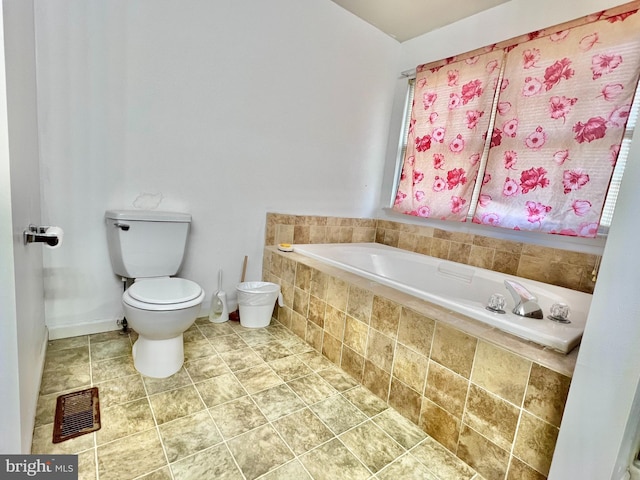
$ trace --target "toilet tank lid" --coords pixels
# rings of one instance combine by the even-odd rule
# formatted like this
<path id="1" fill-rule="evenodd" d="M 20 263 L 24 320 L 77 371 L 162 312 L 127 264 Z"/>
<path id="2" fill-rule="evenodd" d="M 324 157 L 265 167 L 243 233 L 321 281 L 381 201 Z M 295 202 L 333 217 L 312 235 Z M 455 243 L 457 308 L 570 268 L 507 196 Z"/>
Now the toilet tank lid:
<path id="1" fill-rule="evenodd" d="M 109 219 L 120 220 L 143 221 L 168 222 L 172 222 L 191 223 L 191 215 L 187 213 L 150 210 L 107 210 L 105 213 L 105 218 Z"/>

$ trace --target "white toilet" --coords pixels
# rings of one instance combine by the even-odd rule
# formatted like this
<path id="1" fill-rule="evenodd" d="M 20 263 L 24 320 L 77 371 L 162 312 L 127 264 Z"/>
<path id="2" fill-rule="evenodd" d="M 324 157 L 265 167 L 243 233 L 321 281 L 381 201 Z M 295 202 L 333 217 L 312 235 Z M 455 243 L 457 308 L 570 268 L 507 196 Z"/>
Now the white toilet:
<path id="1" fill-rule="evenodd" d="M 191 216 L 185 213 L 133 210 L 110 210 L 105 213 L 108 245 L 113 271 L 125 279 L 135 279 L 134 283 L 124 292 L 122 299 L 125 316 L 129 325 L 140 335 L 133 346 L 134 365 L 139 372 L 150 377 L 165 378 L 179 371 L 184 361 L 183 334 L 195 321 L 205 294 L 201 287 L 193 281 L 173 277 L 178 271 L 182 263 L 191 220 Z"/>

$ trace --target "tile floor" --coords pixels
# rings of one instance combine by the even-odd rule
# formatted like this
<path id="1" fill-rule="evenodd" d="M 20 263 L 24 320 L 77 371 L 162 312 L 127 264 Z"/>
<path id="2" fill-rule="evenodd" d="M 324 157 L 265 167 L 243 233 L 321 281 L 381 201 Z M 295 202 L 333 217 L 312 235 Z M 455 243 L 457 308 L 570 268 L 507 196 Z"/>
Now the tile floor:
<path id="1" fill-rule="evenodd" d="M 80 479 L 217 479 L 374 479 L 481 480 L 480 475 L 371 393 L 279 324 L 256 330 L 246 329 L 233 322 L 213 324 L 203 317 L 185 333 L 185 365 L 178 373 L 166 379 L 142 377 L 134 368 L 130 350 L 136 334 L 124 335 L 114 332 L 51 341 L 48 349 L 38 405 L 32 453 L 78 453 Z M 102 429 L 58 444 L 51 443 L 56 399 L 58 395 L 90 386 L 99 387 Z"/>

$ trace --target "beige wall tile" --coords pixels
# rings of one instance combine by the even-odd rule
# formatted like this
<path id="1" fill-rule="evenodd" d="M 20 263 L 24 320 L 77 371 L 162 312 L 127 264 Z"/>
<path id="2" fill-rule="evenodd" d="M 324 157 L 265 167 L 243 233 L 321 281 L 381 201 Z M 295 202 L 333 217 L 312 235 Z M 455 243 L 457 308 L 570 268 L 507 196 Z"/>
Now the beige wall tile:
<path id="1" fill-rule="evenodd" d="M 340 366 L 341 359 L 342 342 L 338 339 L 329 334 L 325 331 L 323 339 L 322 350 L 322 354 L 325 356 L 335 364 Z"/>
<path id="2" fill-rule="evenodd" d="M 559 428 L 562 417 L 570 385 L 571 379 L 561 374 L 557 373 L 537 364 L 533 364 L 524 402 L 524 408 L 528 411 Z"/>
<path id="3" fill-rule="evenodd" d="M 547 477 L 538 472 L 521 461 L 517 458 L 512 456 L 506 480 L 546 480 Z"/>
<path id="4" fill-rule="evenodd" d="M 415 248 L 415 252 L 426 255 L 430 255 L 433 240 L 432 237 L 428 236 L 419 235 L 416 240 Z"/>
<path id="5" fill-rule="evenodd" d="M 300 289 L 308 293 L 310 289 L 311 273 L 311 267 L 301 263 L 296 263 L 295 286 Z"/>
<path id="6" fill-rule="evenodd" d="M 443 259 L 447 259 L 449 255 L 449 251 L 451 242 L 449 240 L 445 240 L 440 238 L 433 238 L 431 245 L 430 255 L 434 257 Z"/>
<path id="7" fill-rule="evenodd" d="M 429 367 L 424 394 L 427 398 L 456 417 L 461 419 L 463 414 L 469 385 L 469 381 L 465 378 L 446 368 L 435 362 L 431 361 Z"/>
<path id="8" fill-rule="evenodd" d="M 348 315 L 346 317 L 344 340 L 344 344 L 363 357 L 366 352 L 366 346 L 368 335 L 369 326 L 366 324 Z"/>
<path id="9" fill-rule="evenodd" d="M 294 286 L 290 284 L 283 283 L 279 284 L 281 285 L 281 292 L 283 296 L 283 302 L 288 308 L 293 309 L 294 299 Z"/>
<path id="10" fill-rule="evenodd" d="M 408 419 L 417 424 L 419 420 L 421 408 L 422 396 L 417 392 L 396 378 L 392 377 L 388 401 L 391 406 Z"/>
<path id="11" fill-rule="evenodd" d="M 342 311 L 346 311 L 349 283 L 335 277 L 328 277 L 327 284 L 327 303 L 332 306 Z"/>
<path id="12" fill-rule="evenodd" d="M 551 462 L 558 434 L 558 428 L 533 416 L 525 411 L 523 411 L 514 446 L 513 454 L 544 475 L 548 475 Z"/>
<path id="13" fill-rule="evenodd" d="M 506 400 L 516 405 L 521 406 L 529 375 L 532 362 L 508 351 L 483 341 L 480 341 L 478 346 L 471 380 L 476 384 Z"/>
<path id="14" fill-rule="evenodd" d="M 427 399 L 423 398 L 419 425 L 424 431 L 449 450 L 456 454 L 461 425 L 461 420 Z"/>
<path id="15" fill-rule="evenodd" d="M 296 262 L 291 259 L 286 257 L 282 257 L 282 273 L 279 277 L 287 284 L 295 285 Z"/>
<path id="16" fill-rule="evenodd" d="M 322 244 L 326 243 L 327 231 L 327 226 L 322 226 L 313 225 L 309 227 L 309 242 L 312 244 Z"/>
<path id="17" fill-rule="evenodd" d="M 309 299 L 309 304 L 308 317 L 309 321 L 313 322 L 321 328 L 325 327 L 324 326 L 324 320 L 326 307 L 326 303 L 318 298 L 310 294 Z"/>
<path id="18" fill-rule="evenodd" d="M 459 263 L 468 264 L 471 250 L 471 246 L 470 244 L 455 242 L 451 242 L 447 259 Z"/>
<path id="19" fill-rule="evenodd" d="M 353 350 L 347 347 L 348 346 L 343 346 L 343 349 L 340 367 L 343 369 L 355 379 L 362 383 L 364 366 L 365 361 L 364 356 L 357 353 Z"/>
<path id="20" fill-rule="evenodd" d="M 401 306 L 398 304 L 384 297 L 374 296 L 373 299 L 371 314 L 371 321 L 370 325 L 377 330 L 393 338 L 397 337 L 398 328 L 401 310 Z"/>
<path id="21" fill-rule="evenodd" d="M 387 402 L 390 383 L 390 374 L 377 366 L 369 360 L 365 360 L 364 366 L 363 379 L 362 381 L 364 386 L 385 402 Z"/>
<path id="22" fill-rule="evenodd" d="M 442 365 L 469 379 L 475 354 L 477 339 L 456 329 L 437 323 L 435 331 L 431 359 L 436 361 Z"/>
<path id="23" fill-rule="evenodd" d="M 428 357 L 430 355 L 433 337 L 435 329 L 435 321 L 403 306 L 401 310 L 401 314 L 399 322 L 398 337 L 398 342 Z"/>
<path id="24" fill-rule="evenodd" d="M 276 227 L 276 237 L 275 244 L 282 243 L 293 243 L 294 239 L 294 225 L 283 225 L 281 224 Z"/>
<path id="25" fill-rule="evenodd" d="M 516 275 L 517 273 L 519 262 L 519 255 L 517 254 L 501 251 L 496 251 L 494 257 L 494 261 L 493 265 L 491 269 L 494 271 L 508 274 L 512 275 Z"/>
<path id="26" fill-rule="evenodd" d="M 509 459 L 509 453 L 491 442 L 484 437 L 467 426 L 463 426 L 460 437 L 457 455 L 470 466 L 476 469 L 485 479 L 503 479 L 506 473 Z"/>
<path id="27" fill-rule="evenodd" d="M 313 348 L 318 351 L 322 351 L 323 331 L 321 327 L 316 324 L 312 322 L 307 322 L 306 330 L 305 335 L 305 341 Z"/>
<path id="28" fill-rule="evenodd" d="M 418 392 L 422 392 L 424 387 L 428 364 L 428 360 L 425 356 L 415 352 L 402 345 L 396 345 L 395 355 L 393 363 L 393 376 Z"/>
<path id="29" fill-rule="evenodd" d="M 310 227 L 307 225 L 295 225 L 294 228 L 293 244 L 310 244 Z"/>
<path id="30" fill-rule="evenodd" d="M 296 287 L 294 289 L 294 295 L 293 310 L 306 318 L 308 314 L 309 302 L 309 294 L 306 292 Z"/>
<path id="31" fill-rule="evenodd" d="M 353 231 L 353 235 L 352 239 L 354 243 L 370 243 L 375 241 L 375 233 L 376 231 L 374 227 L 354 227 Z"/>
<path id="32" fill-rule="evenodd" d="M 327 296 L 328 275 L 316 269 L 311 269 L 311 273 L 309 289 L 310 294 L 315 296 L 322 300 L 326 300 Z"/>
<path id="33" fill-rule="evenodd" d="M 373 300 L 373 295 L 370 291 L 351 285 L 348 291 L 348 299 L 346 311 L 348 314 L 365 323 L 369 324 L 370 320 Z"/>
<path id="34" fill-rule="evenodd" d="M 344 333 L 345 325 L 345 313 L 328 304 L 325 311 L 324 326 L 325 331 L 341 341 L 342 341 Z"/>
<path id="35" fill-rule="evenodd" d="M 480 268 L 489 269 L 493 266 L 495 250 L 491 248 L 472 245 L 469 256 L 469 265 L 478 267 Z"/>
<path id="36" fill-rule="evenodd" d="M 469 390 L 463 422 L 485 437 L 492 442 L 504 449 L 510 451 L 514 439 L 518 421 L 520 409 L 479 387 L 471 383 Z"/>
<path id="37" fill-rule="evenodd" d="M 396 230 L 391 230 L 387 229 L 384 236 L 383 243 L 389 246 L 396 247 L 398 246 L 400 232 Z"/>
<path id="38" fill-rule="evenodd" d="M 411 251 L 415 251 L 417 236 L 413 233 L 401 232 L 399 236 L 398 243 L 397 247 L 406 250 Z"/>
<path id="39" fill-rule="evenodd" d="M 306 331 L 307 321 L 305 317 L 294 311 L 291 318 L 291 330 L 298 336 L 303 339 L 307 338 L 306 337 Z"/>
<path id="40" fill-rule="evenodd" d="M 378 367 L 389 373 L 391 372 L 395 347 L 395 341 L 381 333 L 371 328 L 370 327 L 367 343 L 366 359 L 370 361 Z"/>

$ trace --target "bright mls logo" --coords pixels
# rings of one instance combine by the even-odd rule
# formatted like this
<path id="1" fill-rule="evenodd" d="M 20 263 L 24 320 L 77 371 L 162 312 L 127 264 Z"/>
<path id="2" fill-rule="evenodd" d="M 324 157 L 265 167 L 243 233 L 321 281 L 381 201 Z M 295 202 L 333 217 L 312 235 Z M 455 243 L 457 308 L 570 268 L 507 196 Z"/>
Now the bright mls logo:
<path id="1" fill-rule="evenodd" d="M 0 479 L 4 480 L 35 479 L 62 480 L 78 480 L 78 459 L 77 455 L 58 455 L 54 456 L 40 455 L 0 455 Z"/>

